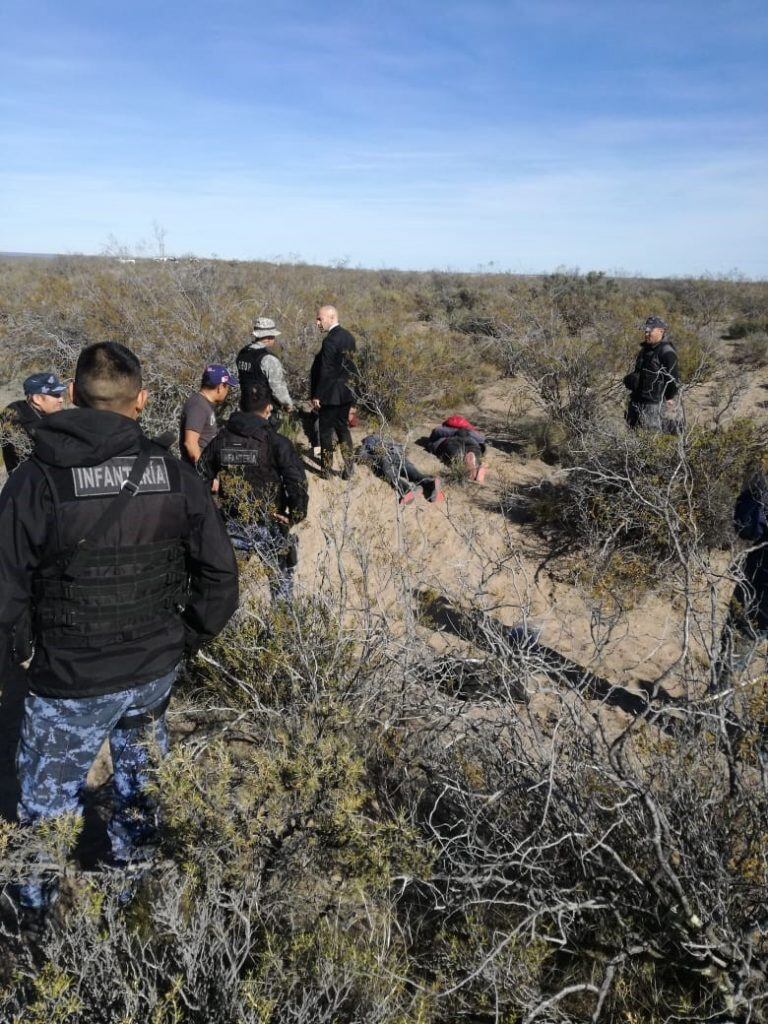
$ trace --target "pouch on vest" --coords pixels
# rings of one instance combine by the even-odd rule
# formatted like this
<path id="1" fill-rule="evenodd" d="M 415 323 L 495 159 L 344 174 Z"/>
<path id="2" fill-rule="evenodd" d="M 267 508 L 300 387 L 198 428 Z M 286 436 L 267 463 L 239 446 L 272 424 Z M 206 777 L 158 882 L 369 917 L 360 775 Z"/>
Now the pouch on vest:
<path id="1" fill-rule="evenodd" d="M 102 646 L 106 639 L 117 642 L 139 638 L 170 624 L 185 599 L 187 587 L 186 554 L 180 539 L 104 548 L 95 544 L 119 519 L 126 506 L 138 492 L 150 459 L 149 444 L 142 449 L 119 493 L 73 549 L 60 551 L 47 562 L 43 572 L 36 576 L 33 585 L 37 634 L 45 634 L 46 640 L 62 647 Z"/>

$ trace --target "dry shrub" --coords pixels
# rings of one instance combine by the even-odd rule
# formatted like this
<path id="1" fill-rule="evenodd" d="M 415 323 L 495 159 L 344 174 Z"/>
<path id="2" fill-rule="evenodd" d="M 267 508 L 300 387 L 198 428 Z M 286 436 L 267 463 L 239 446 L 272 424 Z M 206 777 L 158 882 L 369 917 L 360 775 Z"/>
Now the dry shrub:
<path id="1" fill-rule="evenodd" d="M 732 358 L 734 362 L 750 369 L 760 369 L 768 364 L 768 332 L 760 330 L 746 334 L 738 345 L 734 347 Z"/>
<path id="2" fill-rule="evenodd" d="M 487 374 L 487 369 L 478 365 L 477 352 L 462 335 L 436 327 L 415 325 L 409 328 L 394 324 L 382 324 L 366 328 L 359 335 L 360 404 L 390 422 L 402 422 L 413 416 L 416 411 L 429 405 L 449 409 L 472 399 L 478 386 Z"/>
<path id="3" fill-rule="evenodd" d="M 0 888 L 8 889 L 42 852 L 65 883 L 51 928 L 32 943 L 0 920 L 0 1019 L 27 1024 L 208 1024 L 443 1024 L 509 1021 L 766 1021 L 767 769 L 761 688 L 668 707 L 660 698 L 668 677 L 649 680 L 647 712 L 632 714 L 593 697 L 580 668 L 557 669 L 538 647 L 486 618 L 460 640 L 483 657 L 441 656 L 447 642 L 426 615 L 389 621 L 372 583 L 337 598 L 320 574 L 314 598 L 280 611 L 248 603 L 217 642 L 187 668 L 175 706 L 176 742 L 155 783 L 164 818 L 160 861 L 140 879 L 109 871 L 84 872 L 68 857 L 78 829 L 69 820 L 35 834 L 0 826 Z M 610 323 L 632 325 L 641 308 L 672 309 L 676 298 L 658 283 L 593 281 L 585 287 L 604 299 L 600 322 L 583 324 L 582 283 L 566 282 L 554 308 L 538 282 L 490 274 L 440 287 L 441 278 L 320 268 L 216 264 L 207 276 L 197 267 L 111 267 L 77 260 L 46 272 L 45 287 L 30 288 L 26 274 L 4 276 L 3 358 L 21 366 L 14 342 L 34 331 L 21 306 L 46 326 L 37 351 L 63 373 L 92 331 L 113 331 L 141 351 L 158 395 L 153 421 L 164 421 L 212 348 L 226 355 L 243 340 L 252 313 L 276 314 L 302 332 L 319 298 L 337 301 L 370 351 L 370 387 L 382 406 L 393 389 L 402 410 L 477 377 L 473 347 L 444 328 L 449 317 L 487 316 L 523 327 L 493 341 L 512 341 L 531 388 L 555 424 L 564 471 L 559 488 L 535 492 L 532 503 L 544 533 L 635 579 L 649 566 L 674 565 L 690 581 L 705 561 L 707 547 L 727 540 L 733 495 L 763 439 L 750 420 L 670 437 L 618 431 L 594 412 L 611 397 L 604 366 L 623 373 L 634 339 L 620 353 Z M 417 293 L 432 313 L 428 333 L 376 332 L 374 301 L 405 313 L 415 309 Z M 708 670 L 691 655 L 671 672 L 681 693 L 703 694 Z M 691 629 L 705 630 L 692 614 L 690 591 L 682 592 Z M 474 606 L 494 606 L 499 597 L 479 590 Z M 307 354 L 318 342 L 308 328 L 300 343 Z M 596 629 L 588 655 L 598 661 L 601 651 Z M 406 379 L 412 348 L 417 354 L 412 381 Z M 361 575 L 370 554 L 359 540 Z M 471 558 L 474 538 L 457 536 Z"/>
<path id="4" fill-rule="evenodd" d="M 539 527 L 553 540 L 574 542 L 590 553 L 599 574 L 607 572 L 618 578 L 624 576 L 635 585 L 652 580 L 681 558 L 681 551 L 728 547 L 733 537 L 731 524 L 734 499 L 749 472 L 755 467 L 766 442 L 761 428 L 752 419 L 738 419 L 715 429 L 697 425 L 677 436 L 640 431 L 632 433 L 603 424 L 591 431 L 583 431 L 570 439 L 562 454 L 563 472 L 558 480 L 543 482 L 529 493 L 532 514 Z M 508 499 L 513 504 L 517 495 L 513 492 Z"/>

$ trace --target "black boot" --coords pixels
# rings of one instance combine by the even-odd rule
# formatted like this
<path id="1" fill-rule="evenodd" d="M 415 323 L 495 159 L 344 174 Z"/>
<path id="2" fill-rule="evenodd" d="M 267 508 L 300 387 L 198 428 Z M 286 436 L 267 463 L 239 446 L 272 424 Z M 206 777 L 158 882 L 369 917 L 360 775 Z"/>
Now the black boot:
<path id="1" fill-rule="evenodd" d="M 320 457 L 321 475 L 323 479 L 330 480 L 333 476 L 333 450 L 322 448 Z"/>
<path id="2" fill-rule="evenodd" d="M 353 450 L 346 446 L 342 446 L 343 468 L 341 475 L 343 480 L 350 480 L 354 474 L 354 459 Z"/>

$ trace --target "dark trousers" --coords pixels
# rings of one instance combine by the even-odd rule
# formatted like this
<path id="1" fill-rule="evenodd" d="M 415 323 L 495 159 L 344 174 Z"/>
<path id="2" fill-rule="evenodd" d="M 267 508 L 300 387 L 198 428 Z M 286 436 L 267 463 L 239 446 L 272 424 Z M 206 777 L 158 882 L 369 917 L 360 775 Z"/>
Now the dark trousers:
<path id="1" fill-rule="evenodd" d="M 428 489 L 434 485 L 434 478 L 423 473 L 412 463 L 404 457 L 385 451 L 380 451 L 373 457 L 372 468 L 377 475 L 383 477 L 397 492 L 401 497 L 409 488 L 409 484 L 422 484 Z"/>
<path id="2" fill-rule="evenodd" d="M 479 466 L 481 459 L 481 450 L 478 445 L 470 441 L 455 437 L 449 437 L 440 445 L 437 453 L 439 458 L 445 463 L 449 465 L 456 460 L 462 459 L 467 453 L 471 452 L 475 454 Z"/>
<path id="3" fill-rule="evenodd" d="M 320 447 L 319 420 L 319 413 L 314 410 L 310 412 L 300 412 L 300 417 L 303 431 L 308 441 L 313 449 Z"/>
<path id="4" fill-rule="evenodd" d="M 345 463 L 351 461 L 353 444 L 348 424 L 350 410 L 352 403 L 347 403 L 340 405 L 321 405 L 319 412 L 319 432 L 321 449 L 331 457 L 334 446 L 334 435 L 338 439 L 343 455 Z"/>

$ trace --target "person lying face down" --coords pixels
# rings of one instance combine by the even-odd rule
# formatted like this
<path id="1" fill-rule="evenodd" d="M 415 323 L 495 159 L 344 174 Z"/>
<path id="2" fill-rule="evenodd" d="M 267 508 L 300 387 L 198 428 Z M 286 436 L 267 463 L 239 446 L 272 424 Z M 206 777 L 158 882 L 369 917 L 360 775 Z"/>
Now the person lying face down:
<path id="1" fill-rule="evenodd" d="M 381 433 L 375 433 L 365 437 L 359 446 L 357 454 L 360 461 L 367 463 L 376 474 L 386 480 L 395 490 L 399 498 L 399 505 L 409 505 L 421 493 L 432 503 L 444 501 L 444 495 L 440 478 L 422 472 L 405 457 L 406 446 L 386 437 Z"/>
<path id="2" fill-rule="evenodd" d="M 483 483 L 486 473 L 486 468 L 481 461 L 486 449 L 486 440 L 484 434 L 466 418 L 458 415 L 452 415 L 445 419 L 441 425 L 433 429 L 426 443 L 426 449 L 449 465 L 461 460 L 465 465 L 468 477 L 472 482 Z"/>

